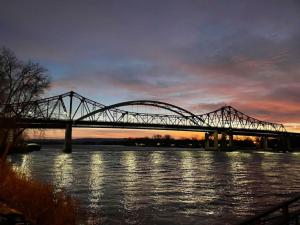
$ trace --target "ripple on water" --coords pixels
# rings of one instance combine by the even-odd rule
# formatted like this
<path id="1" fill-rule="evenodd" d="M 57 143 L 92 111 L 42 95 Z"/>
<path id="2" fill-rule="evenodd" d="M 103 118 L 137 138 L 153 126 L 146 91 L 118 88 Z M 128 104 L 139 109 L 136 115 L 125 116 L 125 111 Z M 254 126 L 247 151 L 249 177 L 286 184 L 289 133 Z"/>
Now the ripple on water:
<path id="1" fill-rule="evenodd" d="M 273 204 L 289 197 L 295 192 L 299 192 L 300 182 L 300 154 L 292 154 L 223 152 L 181 151 L 173 151 L 169 148 L 164 151 L 150 151 L 146 148 L 141 151 L 120 151 L 129 150 L 128 147 L 100 146 L 74 146 L 74 152 L 68 155 L 59 152 L 59 148 L 49 147 L 42 151 L 24 155 L 15 155 L 10 158 L 14 168 L 27 176 L 47 181 L 53 183 L 57 189 L 63 189 L 80 200 L 83 205 L 90 209 L 91 217 L 96 217 L 99 224 L 209 224 L 229 224 L 246 216 L 251 215 Z"/>

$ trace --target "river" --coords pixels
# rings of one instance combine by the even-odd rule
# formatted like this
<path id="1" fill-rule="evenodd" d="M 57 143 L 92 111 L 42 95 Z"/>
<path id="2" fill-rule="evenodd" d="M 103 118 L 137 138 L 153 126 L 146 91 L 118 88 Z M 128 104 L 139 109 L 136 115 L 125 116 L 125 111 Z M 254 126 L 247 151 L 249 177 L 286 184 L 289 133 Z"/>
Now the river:
<path id="1" fill-rule="evenodd" d="M 61 146 L 44 146 L 41 151 L 23 155 L 16 155 L 10 156 L 10 160 L 16 170 L 22 171 L 28 177 L 52 183 L 58 190 L 62 189 L 79 200 L 82 206 L 88 209 L 90 216 L 98 224 L 148 224 L 155 225 L 172 224 L 176 225 L 201 224 L 233 224 L 242 219 L 290 197 L 300 190 L 300 153 L 237 152 L 208 152 L 192 149 L 154 148 L 114 146 L 73 146 L 73 154 L 61 154 Z"/>

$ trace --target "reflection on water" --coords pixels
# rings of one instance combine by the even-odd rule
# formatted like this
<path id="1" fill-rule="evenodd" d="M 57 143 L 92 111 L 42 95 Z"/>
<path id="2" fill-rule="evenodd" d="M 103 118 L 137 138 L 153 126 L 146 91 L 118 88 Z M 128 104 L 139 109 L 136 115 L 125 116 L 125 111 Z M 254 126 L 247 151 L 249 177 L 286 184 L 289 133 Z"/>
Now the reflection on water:
<path id="1" fill-rule="evenodd" d="M 32 174 L 31 176 L 31 169 L 32 163 L 30 155 L 24 154 L 25 155 L 21 155 L 21 158 L 20 163 L 16 164 L 13 165 L 13 169 L 20 173 L 21 174 L 27 177 L 27 178 L 31 178 Z"/>
<path id="2" fill-rule="evenodd" d="M 164 163 L 164 159 L 161 152 L 151 152 L 150 155 L 150 164 L 149 175 L 152 189 L 153 193 L 152 198 L 156 203 L 157 204 L 162 204 L 165 199 L 158 194 L 162 191 L 163 191 L 162 187 L 163 181 L 162 183 L 160 179 L 164 179 L 162 172 L 163 172 L 163 168 L 162 167 Z"/>
<path id="3" fill-rule="evenodd" d="M 73 165 L 72 163 L 73 159 L 71 155 L 67 154 L 57 154 L 54 158 L 53 167 L 53 171 L 54 175 L 52 179 L 54 185 L 60 189 L 65 188 L 67 188 L 71 186 L 73 182 Z"/>
<path id="4" fill-rule="evenodd" d="M 216 176 L 214 176 L 214 174 L 218 174 L 220 173 L 219 169 L 214 163 L 214 155 L 212 154 L 203 154 L 199 153 L 201 154 L 199 159 L 198 160 L 197 169 L 198 189 L 199 191 L 197 195 L 197 203 L 205 205 L 209 204 L 214 201 L 218 198 L 218 194 L 216 191 L 215 186 L 215 182 Z M 209 214 L 213 214 L 214 212 L 208 209 L 202 212 Z"/>
<path id="5" fill-rule="evenodd" d="M 90 192 L 89 197 L 90 205 L 88 205 L 92 208 L 97 208 L 100 202 L 103 192 L 102 188 L 104 172 L 104 165 L 101 152 L 94 152 L 89 156 L 91 156 L 90 165 L 90 175 L 89 180 Z"/>
<path id="6" fill-rule="evenodd" d="M 237 211 L 247 212 L 251 211 L 252 206 L 253 202 L 251 197 L 253 192 L 255 192 L 255 190 L 248 188 L 249 186 L 249 182 L 251 182 L 251 177 L 246 177 L 249 175 L 248 170 L 253 168 L 251 167 L 247 168 L 247 162 L 250 158 L 252 154 L 246 153 L 241 154 L 240 152 L 230 152 L 232 153 L 227 153 L 227 156 L 231 158 L 230 162 L 229 173 L 231 176 L 231 180 L 232 186 L 240 190 L 240 193 L 236 195 L 231 196 L 231 202 L 234 210 Z M 249 196 L 246 199 L 245 196 Z"/>
<path id="7" fill-rule="evenodd" d="M 182 197 L 182 201 L 186 203 L 195 203 L 197 200 L 194 195 L 195 189 L 195 173 L 194 168 L 195 170 L 195 165 L 193 161 L 192 152 L 188 151 L 183 151 L 185 152 L 181 152 L 181 167 L 182 185 L 181 192 L 183 193 Z"/>
<path id="8" fill-rule="evenodd" d="M 62 188 L 79 199 L 83 206 L 89 208 L 91 216 L 99 217 L 99 224 L 199 224 L 231 224 L 246 216 L 256 213 L 275 203 L 290 197 L 294 192 L 299 192 L 300 182 L 300 154 L 296 153 L 291 154 L 224 152 L 205 152 L 192 150 L 176 151 L 165 149 L 167 151 L 150 151 L 146 148 L 142 151 L 130 151 L 125 147 L 103 146 L 74 146 L 74 152 L 68 155 L 61 153 L 54 147 L 26 155 L 15 155 L 10 159 L 15 169 L 30 177 L 45 180 L 54 184 L 57 189 Z M 128 151 L 116 151 L 123 149 Z"/>
<path id="9" fill-rule="evenodd" d="M 137 200 L 137 192 L 138 184 L 137 186 L 138 178 L 137 169 L 136 154 L 133 152 L 124 151 L 122 157 L 122 162 L 121 162 L 124 166 L 125 167 L 123 173 L 123 182 L 122 188 L 124 195 L 123 204 L 125 209 L 128 210 L 132 210 L 134 207 Z"/>

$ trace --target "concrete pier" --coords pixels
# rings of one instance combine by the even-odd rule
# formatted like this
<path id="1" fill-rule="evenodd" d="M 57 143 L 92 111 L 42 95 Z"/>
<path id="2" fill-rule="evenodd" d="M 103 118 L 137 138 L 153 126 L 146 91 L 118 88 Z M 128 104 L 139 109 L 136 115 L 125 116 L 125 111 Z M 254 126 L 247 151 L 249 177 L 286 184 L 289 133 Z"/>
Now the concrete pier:
<path id="1" fill-rule="evenodd" d="M 226 138 L 226 134 L 227 133 L 223 132 L 221 134 L 221 141 L 220 145 L 221 149 L 223 149 L 227 147 Z"/>
<path id="2" fill-rule="evenodd" d="M 63 152 L 66 153 L 71 153 L 72 151 L 72 124 L 68 123 L 66 126 L 65 133 L 65 140 Z"/>
<path id="3" fill-rule="evenodd" d="M 218 150 L 218 131 L 215 131 L 213 135 L 214 135 L 214 143 L 213 150 Z"/>
<path id="4" fill-rule="evenodd" d="M 227 150 L 232 149 L 233 145 L 233 135 L 232 133 L 222 132 L 221 143 L 221 150 Z"/>
<path id="5" fill-rule="evenodd" d="M 206 151 L 207 150 L 208 150 L 210 146 L 210 139 L 209 141 L 210 134 L 206 132 L 205 135 L 205 147 L 204 145 Z"/>
<path id="6" fill-rule="evenodd" d="M 213 133 L 205 133 L 205 150 L 216 150 L 220 149 L 218 147 L 218 131 L 214 131 Z M 213 136 L 213 145 L 211 148 L 210 143 L 210 136 Z"/>
<path id="7" fill-rule="evenodd" d="M 268 146 L 268 137 L 267 136 L 263 136 L 262 135 L 261 140 L 262 149 L 266 151 L 269 150 L 270 150 Z"/>
<path id="8" fill-rule="evenodd" d="M 227 147 L 232 148 L 233 146 L 233 134 L 229 134 L 229 146 Z"/>
<path id="9" fill-rule="evenodd" d="M 293 151 L 292 142 L 291 141 L 291 137 L 285 137 L 285 143 L 284 143 L 286 147 L 286 150 L 289 151 Z"/>

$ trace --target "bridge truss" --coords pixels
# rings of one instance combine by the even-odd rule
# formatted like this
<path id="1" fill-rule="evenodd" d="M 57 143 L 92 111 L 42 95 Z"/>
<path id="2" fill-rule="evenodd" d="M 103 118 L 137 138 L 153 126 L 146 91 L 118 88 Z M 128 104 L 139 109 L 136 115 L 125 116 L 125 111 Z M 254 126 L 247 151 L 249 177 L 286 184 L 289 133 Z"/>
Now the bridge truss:
<path id="1" fill-rule="evenodd" d="M 131 101 L 123 102 L 107 106 L 82 96 L 72 91 L 61 95 L 29 102 L 0 106 L 0 117 L 5 118 L 16 118 L 19 122 L 20 126 L 51 128 L 63 128 L 67 124 L 77 127 L 110 127 L 133 128 L 158 129 L 190 130 L 203 131 L 225 130 L 229 131 L 253 134 L 257 133 L 280 134 L 286 131 L 283 125 L 259 120 L 251 117 L 241 112 L 230 106 L 225 106 L 211 112 L 205 114 L 197 115 L 185 109 L 165 102 L 145 100 Z"/>

